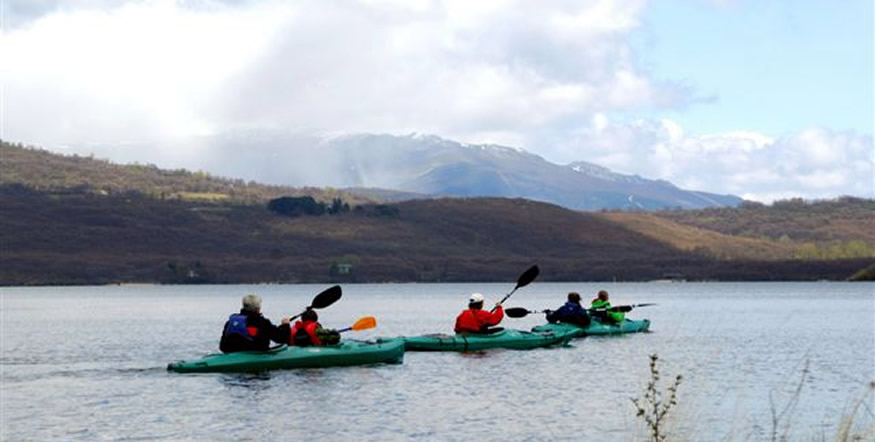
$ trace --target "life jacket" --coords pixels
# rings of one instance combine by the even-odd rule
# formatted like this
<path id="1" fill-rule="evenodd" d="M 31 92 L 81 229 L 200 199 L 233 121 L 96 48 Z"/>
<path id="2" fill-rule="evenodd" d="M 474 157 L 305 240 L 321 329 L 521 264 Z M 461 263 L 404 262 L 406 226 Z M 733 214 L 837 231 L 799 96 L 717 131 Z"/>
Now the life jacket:
<path id="1" fill-rule="evenodd" d="M 568 301 L 556 311 L 548 313 L 546 318 L 548 322 L 553 323 L 559 322 L 575 324 L 584 327 L 588 326 L 591 322 L 590 316 L 584 308 L 578 303 Z"/>
<path id="2" fill-rule="evenodd" d="M 601 300 L 598 298 L 596 298 L 592 300 L 591 304 L 591 308 L 595 309 L 599 309 L 603 308 L 607 309 L 611 307 L 610 302 Z"/>
<path id="3" fill-rule="evenodd" d="M 316 331 L 319 326 L 318 322 L 312 321 L 297 321 L 290 330 L 289 345 L 305 347 L 312 345 L 319 346 L 324 345 L 322 341 L 317 335 Z"/>
<path id="4" fill-rule="evenodd" d="M 247 322 L 248 316 L 244 314 L 239 313 L 230 315 L 227 326 L 225 331 L 225 335 L 238 335 L 251 343 L 258 334 L 258 328 L 253 326 L 247 326 Z"/>
<path id="5" fill-rule="evenodd" d="M 609 319 L 614 322 L 617 323 L 623 322 L 625 318 L 625 313 L 622 312 L 610 311 L 611 305 L 609 301 L 603 301 L 597 298 L 592 300 L 591 309 L 599 309 L 599 311 L 593 311 L 594 316 L 600 318 Z"/>

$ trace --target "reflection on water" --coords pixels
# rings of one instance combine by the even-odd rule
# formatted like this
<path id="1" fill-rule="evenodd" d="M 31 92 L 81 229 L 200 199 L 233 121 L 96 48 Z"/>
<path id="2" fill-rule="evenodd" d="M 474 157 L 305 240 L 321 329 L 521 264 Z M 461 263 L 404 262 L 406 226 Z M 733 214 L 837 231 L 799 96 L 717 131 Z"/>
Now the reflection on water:
<path id="1" fill-rule="evenodd" d="M 218 376 L 222 384 L 229 388 L 237 388 L 241 387 L 246 389 L 257 390 L 262 390 L 270 388 L 271 372 L 262 372 L 260 373 L 237 373 L 219 374 Z"/>
<path id="2" fill-rule="evenodd" d="M 810 283 L 684 284 L 535 284 L 517 291 L 507 304 L 531 309 L 558 308 L 569 289 L 589 294 L 606 287 L 618 305 L 653 301 L 659 305 L 632 310 L 629 317 L 652 319 L 652 333 L 580 339 L 565 347 L 524 351 L 497 350 L 472 353 L 408 353 L 401 365 L 277 371 L 255 374 L 178 375 L 165 371 L 169 361 L 196 358 L 215 351 L 221 327 L 244 293 L 255 291 L 263 297 L 265 314 L 273 320 L 301 311 L 324 286 L 101 287 L 2 289 L 0 349 L 0 440 L 92 440 L 96 439 L 245 440 L 319 438 L 329 440 L 640 440 L 646 437 L 630 399 L 642 395 L 649 377 L 649 354 L 659 354 L 663 380 L 684 375 L 670 431 L 680 440 L 771 440 L 771 411 L 796 403 L 785 419 L 789 440 L 833 439 L 839 421 L 875 376 L 875 299 L 873 284 Z M 321 322 L 329 327 L 344 327 L 365 314 L 378 317 L 378 329 L 345 334 L 345 339 L 451 332 L 454 317 L 466 304 L 467 292 L 479 291 L 496 300 L 508 290 L 507 284 L 385 284 L 377 285 L 345 285 L 343 299 L 320 313 Z M 503 327 L 527 329 L 544 321 L 540 314 L 521 319 L 504 319 Z M 874 421 L 871 398 L 861 414 L 864 424 Z M 826 296 L 832 313 L 823 311 Z"/>

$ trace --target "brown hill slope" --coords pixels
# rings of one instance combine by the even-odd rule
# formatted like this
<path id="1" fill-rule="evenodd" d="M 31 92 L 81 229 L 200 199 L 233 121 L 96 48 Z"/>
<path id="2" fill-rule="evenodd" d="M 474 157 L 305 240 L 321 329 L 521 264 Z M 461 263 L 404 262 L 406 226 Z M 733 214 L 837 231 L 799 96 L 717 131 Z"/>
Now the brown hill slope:
<path id="1" fill-rule="evenodd" d="M 335 189 L 299 188 L 284 186 L 272 186 L 236 179 L 215 177 L 203 172 L 161 169 L 153 165 L 121 165 L 90 157 L 61 155 L 36 148 L 0 141 L 0 184 L 21 184 L 35 189 L 48 190 L 60 190 L 76 188 L 104 195 L 134 191 L 160 199 L 175 199 L 259 203 L 282 196 L 294 196 L 309 195 L 320 201 L 330 201 L 334 198 L 340 198 L 352 204 L 380 201 L 376 198 Z"/>
<path id="2" fill-rule="evenodd" d="M 844 241 L 861 240 L 875 245 L 875 200 L 850 197 L 843 197 L 831 200 L 805 201 L 799 198 L 777 201 L 770 205 L 747 202 L 739 208 L 716 208 L 688 211 L 677 210 L 673 211 L 653 212 L 658 216 L 678 223 L 697 227 L 730 235 L 757 238 L 783 239 L 793 241 Z"/>
<path id="3" fill-rule="evenodd" d="M 703 228 L 681 224 L 665 217 L 655 214 L 635 212 L 606 212 L 598 215 L 644 235 L 660 241 L 682 250 L 692 251 L 722 259 L 731 260 L 792 260 L 796 251 L 801 245 L 788 241 L 779 241 L 766 238 L 756 238 L 730 235 Z"/>
<path id="4" fill-rule="evenodd" d="M 124 282 L 207 282 L 448 281 L 514 281 L 519 271 L 534 263 L 541 265 L 543 280 L 646 280 L 663 278 L 666 273 L 681 274 L 690 279 L 842 279 L 867 266 L 869 261 L 726 262 L 679 250 L 599 217 L 526 200 L 488 199 L 453 199 L 410 201 L 378 209 L 370 205 L 341 215 L 288 218 L 256 205 L 210 204 L 156 199 L 135 194 L 102 196 L 87 192 L 38 192 L 22 186 L 0 186 L 0 245 L 2 249 L 0 284 L 84 284 Z"/>
<path id="5" fill-rule="evenodd" d="M 604 213 L 605 217 L 641 233 L 685 250 L 692 250 L 726 259 L 821 259 L 875 258 L 875 201 L 861 198 L 844 197 L 833 200 L 805 201 L 798 199 L 778 201 L 770 205 L 747 202 L 740 208 L 719 208 L 690 211 L 665 211 L 648 213 Z"/>

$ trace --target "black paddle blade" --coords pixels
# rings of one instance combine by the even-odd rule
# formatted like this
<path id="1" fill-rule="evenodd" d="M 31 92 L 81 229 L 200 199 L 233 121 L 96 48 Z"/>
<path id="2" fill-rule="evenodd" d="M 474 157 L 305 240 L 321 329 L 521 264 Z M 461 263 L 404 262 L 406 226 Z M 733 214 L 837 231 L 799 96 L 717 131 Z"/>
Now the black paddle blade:
<path id="1" fill-rule="evenodd" d="M 534 265 L 523 273 L 519 278 L 516 286 L 514 290 L 527 285 L 533 281 L 537 277 L 539 273 L 539 269 L 537 265 Z"/>
<path id="2" fill-rule="evenodd" d="M 311 304 L 310 308 L 315 309 L 321 309 L 331 305 L 341 298 L 342 294 L 341 288 L 338 284 L 323 291 L 315 296 Z"/>
<path id="3" fill-rule="evenodd" d="M 512 308 L 508 308 L 504 310 L 505 315 L 511 318 L 522 318 L 527 316 L 531 312 L 525 308 L 519 307 L 514 307 Z"/>

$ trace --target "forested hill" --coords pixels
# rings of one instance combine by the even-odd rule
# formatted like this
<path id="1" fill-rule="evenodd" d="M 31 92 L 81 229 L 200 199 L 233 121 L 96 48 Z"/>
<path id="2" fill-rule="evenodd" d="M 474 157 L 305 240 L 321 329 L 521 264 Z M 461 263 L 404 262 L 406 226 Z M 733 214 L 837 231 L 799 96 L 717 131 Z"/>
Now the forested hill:
<path id="1" fill-rule="evenodd" d="M 834 200 L 806 201 L 799 199 L 777 201 L 769 206 L 748 201 L 740 208 L 713 208 L 690 211 L 677 210 L 646 213 L 606 212 L 602 216 L 647 236 L 658 239 L 684 250 L 695 250 L 724 259 L 818 259 L 875 258 L 875 200 L 843 197 Z"/>
<path id="2" fill-rule="evenodd" d="M 690 211 L 679 210 L 656 212 L 659 216 L 686 225 L 693 226 L 726 234 L 750 237 L 759 237 L 787 241 L 828 241 L 839 240 L 848 241 L 858 239 L 875 244 L 875 200 L 850 197 L 842 197 L 832 200 L 806 201 L 800 198 L 776 201 L 770 205 L 747 201 L 739 208 L 712 208 Z"/>
<path id="3" fill-rule="evenodd" d="M 724 261 L 692 251 L 681 250 L 591 214 L 572 211 L 548 204 L 516 199 L 447 199 L 410 201 L 386 206 L 363 206 L 330 216 L 283 216 L 256 205 L 207 204 L 188 201 L 162 200 L 140 195 L 97 195 L 90 193 L 45 193 L 18 186 L 0 186 L 0 243 L 3 247 L 0 284 L 94 284 L 140 282 L 189 283 L 444 281 L 514 281 L 520 270 L 538 263 L 543 281 L 638 281 L 680 276 L 697 280 L 788 280 L 843 279 L 868 265 L 871 260 Z"/>
<path id="4" fill-rule="evenodd" d="M 183 170 L 166 170 L 150 164 L 119 165 L 105 160 L 75 155 L 63 155 L 32 147 L 0 141 L 0 184 L 20 184 L 33 189 L 51 191 L 74 189 L 105 195 L 127 192 L 135 192 L 161 199 L 175 199 L 209 201 L 227 201 L 237 203 L 263 203 L 270 199 L 290 195 L 309 195 L 320 201 L 330 201 L 336 197 L 353 204 L 378 201 L 373 197 L 362 194 L 327 188 L 302 188 L 266 185 L 250 181 L 212 176 L 204 172 Z"/>

